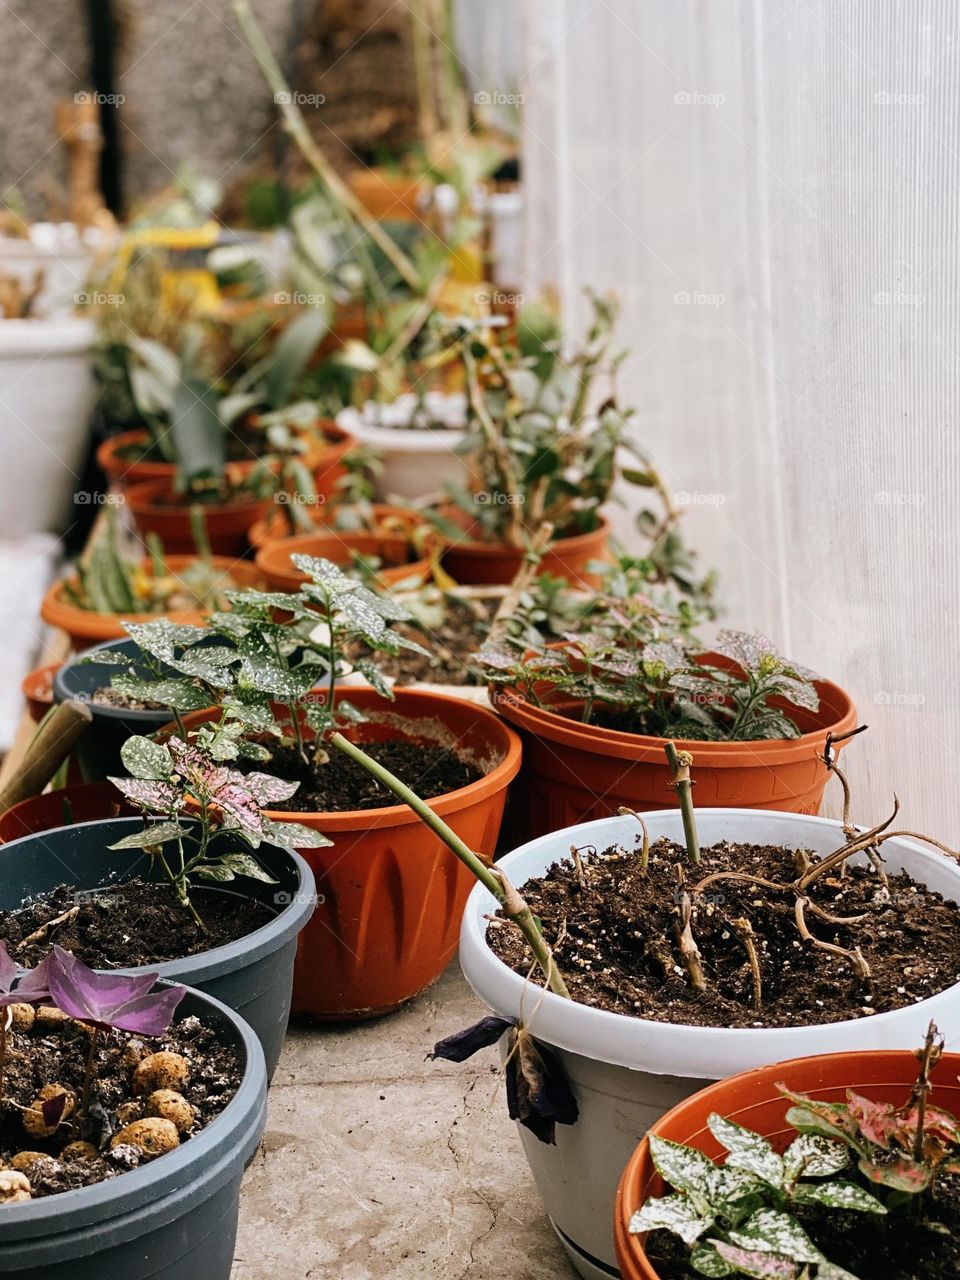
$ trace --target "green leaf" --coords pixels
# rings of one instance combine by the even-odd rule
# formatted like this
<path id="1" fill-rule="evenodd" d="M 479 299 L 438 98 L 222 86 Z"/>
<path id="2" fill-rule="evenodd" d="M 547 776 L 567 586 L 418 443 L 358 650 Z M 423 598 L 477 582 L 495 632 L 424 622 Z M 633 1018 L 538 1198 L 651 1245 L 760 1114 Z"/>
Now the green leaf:
<path id="1" fill-rule="evenodd" d="M 818 1263 L 817 1280 L 860 1280 L 857 1276 L 841 1267 L 826 1260 Z"/>
<path id="2" fill-rule="evenodd" d="M 220 864 L 205 864 L 197 867 L 192 874 L 209 881 L 218 882 L 228 882 L 234 880 L 234 873 L 227 865 Z"/>
<path id="3" fill-rule="evenodd" d="M 154 703 L 159 706 L 183 712 L 205 709 L 211 702 L 211 697 L 190 680 L 165 679 L 148 680 L 126 675 L 116 675 L 111 681 L 111 687 L 121 694 L 142 702 Z"/>
<path id="4" fill-rule="evenodd" d="M 207 628 L 185 624 L 176 624 L 167 619 L 158 619 L 147 623 L 122 622 L 125 631 L 136 642 L 142 650 L 165 662 L 174 660 L 177 649 L 191 645 L 209 636 Z"/>
<path id="5" fill-rule="evenodd" d="M 278 881 L 267 872 L 255 858 L 248 854 L 238 852 L 224 855 L 220 862 L 226 866 L 237 875 L 243 875 L 267 883 L 278 883 Z"/>
<path id="6" fill-rule="evenodd" d="M 652 1134 L 649 1138 L 651 1157 L 657 1170 L 667 1183 L 677 1191 L 687 1193 L 691 1198 L 698 1212 L 708 1213 L 711 1207 L 710 1198 L 714 1183 L 715 1165 L 704 1155 L 694 1148 L 681 1145 Z"/>
<path id="7" fill-rule="evenodd" d="M 169 821 L 148 825 L 136 832 L 124 837 L 115 843 L 107 847 L 111 850 L 134 849 L 143 849 L 154 846 L 191 834 L 190 829 L 174 821 Z"/>
<path id="8" fill-rule="evenodd" d="M 135 735 L 125 740 L 121 747 L 120 753 L 122 762 L 132 777 L 142 780 L 155 781 L 169 778 L 173 770 L 173 764 L 169 751 L 165 746 L 142 735 Z"/>
<path id="9" fill-rule="evenodd" d="M 785 1152 L 783 1158 L 786 1175 L 792 1181 L 800 1177 L 828 1177 L 847 1167 L 851 1162 L 850 1152 L 845 1144 L 814 1133 L 804 1133 L 792 1142 Z"/>
<path id="10" fill-rule="evenodd" d="M 776 1209 L 760 1208 L 742 1226 L 729 1232 L 732 1241 L 745 1249 L 762 1251 L 784 1256 L 797 1262 L 819 1262 L 822 1255 L 796 1220 L 789 1214 Z"/>
<path id="11" fill-rule="evenodd" d="M 686 1244 L 692 1244 L 714 1223 L 713 1216 L 701 1216 L 689 1201 L 678 1194 L 661 1198 L 652 1198 L 647 1200 L 631 1219 L 628 1230 L 633 1234 L 658 1229 L 665 1229 L 680 1237 Z"/>
<path id="12" fill-rule="evenodd" d="M 841 1126 L 841 1122 L 835 1122 L 834 1117 L 829 1119 L 823 1114 L 812 1110 L 809 1106 L 799 1105 L 788 1109 L 785 1120 L 802 1135 L 808 1133 L 843 1141 L 852 1145 L 850 1135 Z M 845 1109 L 837 1103 L 834 1109 L 838 1117 L 845 1113 Z"/>
<path id="13" fill-rule="evenodd" d="M 264 383 L 268 404 L 274 410 L 284 408 L 290 401 L 296 391 L 310 360 L 329 329 L 329 319 L 327 313 L 318 307 L 303 312 L 285 328 L 274 345 Z"/>
<path id="14" fill-rule="evenodd" d="M 196 478 L 204 476 L 222 476 L 227 458 L 226 430 L 219 416 L 217 393 L 199 378 L 186 377 L 178 384 L 171 409 L 170 435 L 174 445 L 179 477 L 187 485 Z"/>
<path id="15" fill-rule="evenodd" d="M 707 1124 L 714 1136 L 729 1152 L 726 1165 L 748 1172 L 777 1188 L 782 1187 L 784 1180 L 784 1162 L 765 1138 L 713 1112 L 708 1117 Z"/>
<path id="16" fill-rule="evenodd" d="M 281 847 L 294 849 L 331 847 L 334 842 L 321 833 L 298 822 L 276 821 L 264 817 L 263 822 L 263 839 L 267 842 Z"/>
<path id="17" fill-rule="evenodd" d="M 799 1184 L 794 1191 L 794 1200 L 806 1203 L 813 1203 L 839 1209 L 880 1214 L 887 1214 L 887 1208 L 866 1190 L 851 1182 L 843 1180 L 836 1180 L 814 1184 Z"/>

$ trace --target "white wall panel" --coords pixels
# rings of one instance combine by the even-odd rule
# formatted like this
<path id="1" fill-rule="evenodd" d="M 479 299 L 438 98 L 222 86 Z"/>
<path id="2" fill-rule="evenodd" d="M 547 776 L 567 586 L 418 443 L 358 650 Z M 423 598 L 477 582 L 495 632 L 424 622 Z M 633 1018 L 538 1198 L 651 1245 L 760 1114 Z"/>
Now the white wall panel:
<path id="1" fill-rule="evenodd" d="M 526 151 L 530 291 L 547 283 L 559 288 L 573 319 L 584 317 L 581 286 L 615 287 L 624 301 L 622 340 L 632 348 L 623 397 L 640 407 L 646 440 L 679 490 L 689 495 L 688 534 L 721 573 L 727 622 L 768 632 L 786 651 L 848 687 L 872 729 L 849 753 L 859 819 L 874 819 L 900 794 L 906 820 L 960 844 L 960 550 L 957 344 L 960 65 L 956 0 L 525 0 Z"/>

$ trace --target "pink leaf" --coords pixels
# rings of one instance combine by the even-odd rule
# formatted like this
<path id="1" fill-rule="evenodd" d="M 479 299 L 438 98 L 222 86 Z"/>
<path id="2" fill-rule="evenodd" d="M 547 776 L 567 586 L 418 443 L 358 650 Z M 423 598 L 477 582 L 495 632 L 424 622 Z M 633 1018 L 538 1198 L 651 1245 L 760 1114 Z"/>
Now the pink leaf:
<path id="1" fill-rule="evenodd" d="M 847 1095 L 850 1115 L 855 1119 L 862 1133 L 868 1140 L 885 1149 L 889 1148 L 890 1140 L 896 1133 L 900 1119 L 892 1104 L 874 1102 L 848 1088 Z"/>
<path id="2" fill-rule="evenodd" d="M 798 1274 L 796 1265 L 791 1259 L 758 1250 L 748 1250 L 712 1238 L 710 1242 L 723 1259 L 728 1263 L 752 1277 L 768 1277 L 772 1280 L 795 1280 Z"/>
<path id="3" fill-rule="evenodd" d="M 872 1182 L 912 1194 L 916 1194 L 926 1189 L 931 1181 L 932 1173 L 930 1169 L 907 1158 L 902 1159 L 885 1164 L 878 1164 L 861 1157 L 858 1163 L 859 1171 Z"/>

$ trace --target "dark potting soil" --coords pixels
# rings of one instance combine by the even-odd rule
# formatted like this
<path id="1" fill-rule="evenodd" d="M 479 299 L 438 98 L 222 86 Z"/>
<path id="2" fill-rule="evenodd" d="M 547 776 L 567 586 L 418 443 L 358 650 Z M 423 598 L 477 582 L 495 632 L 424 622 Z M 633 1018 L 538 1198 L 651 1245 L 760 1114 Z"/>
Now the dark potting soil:
<path id="1" fill-rule="evenodd" d="M 891 1210 L 886 1216 L 802 1207 L 795 1215 L 826 1258 L 864 1280 L 960 1280 L 960 1177 L 941 1175 L 931 1196 L 924 1202 L 926 1222 L 940 1225 L 943 1232 L 911 1217 L 908 1207 Z M 649 1233 L 646 1243 L 646 1253 L 661 1280 L 691 1280 L 702 1275 L 688 1265 L 689 1252 L 676 1235 L 660 1230 Z M 876 1188 L 863 1183 L 864 1187 L 876 1195 Z"/>
<path id="2" fill-rule="evenodd" d="M 340 812 L 381 808 L 399 803 L 393 794 L 357 763 L 333 749 L 325 763 L 306 762 L 293 747 L 273 751 L 269 762 L 237 762 L 239 768 L 262 770 L 290 781 L 300 781 L 299 791 L 277 809 L 290 812 Z M 398 740 L 378 743 L 363 743 L 363 750 L 426 800 L 467 786 L 482 777 L 481 770 L 448 748 Z"/>
<path id="3" fill-rule="evenodd" d="M 169 886 L 136 878 L 93 891 L 65 885 L 31 899 L 18 910 L 0 912 L 0 935 L 13 959 L 25 967 L 34 967 L 54 943 L 75 954 L 90 967 L 105 969 L 149 965 L 193 955 L 242 938 L 269 922 L 274 914 L 269 907 L 242 895 L 193 888 L 190 897 L 206 927 L 203 932 L 175 899 Z M 29 936 L 76 907 L 63 922 L 45 931 L 35 943 L 26 942 Z"/>
<path id="4" fill-rule="evenodd" d="M 106 685 L 96 689 L 91 696 L 90 700 L 93 704 L 121 709 L 136 710 L 169 710 L 162 703 L 146 700 L 141 700 L 115 690 L 112 686 Z"/>
<path id="5" fill-rule="evenodd" d="M 689 890 L 712 872 L 737 871 L 788 885 L 798 875 L 792 850 L 725 842 L 703 850 L 700 866 L 691 866 L 682 847 L 663 839 L 652 845 L 648 873 L 642 873 L 638 849 L 582 850 L 583 882 L 571 861 L 554 865 L 544 877 L 527 882 L 521 891 L 555 949 L 557 963 L 574 999 L 602 1009 L 666 1023 L 732 1027 L 799 1026 L 867 1017 L 926 999 L 960 980 L 960 917 L 957 906 L 903 874 L 890 877 L 888 893 L 872 865 L 824 874 L 807 888 L 806 924 L 816 939 L 848 949 L 859 947 L 872 973 L 860 978 L 850 958 L 820 949 L 801 937 L 795 912 L 796 895 L 734 880 L 717 880 L 691 896 L 691 926 L 701 957 L 706 987 L 697 992 L 681 959 L 678 934 L 682 896 L 675 869 L 683 866 Z M 505 924 L 491 924 L 486 937 L 495 954 L 519 973 L 527 974 L 531 961 L 520 932 Z M 743 936 L 745 920 L 752 929 L 761 978 L 761 1006 L 753 1008 L 753 977 Z M 863 915 L 858 923 L 832 923 L 815 913 L 818 907 L 836 920 Z"/>
<path id="6" fill-rule="evenodd" d="M 428 650 L 430 658 L 408 651 L 402 651 L 396 655 L 381 655 L 376 658 L 376 666 L 400 686 L 419 681 L 428 681 L 456 686 L 476 685 L 484 683 L 478 666 L 470 660 L 483 643 L 499 601 L 495 599 L 470 602 L 451 599 L 446 604 L 443 624 L 435 628 L 424 628 L 413 622 L 395 624 L 393 629 Z"/>
<path id="7" fill-rule="evenodd" d="M 0 1168 L 16 1167 L 29 1181 L 32 1199 L 105 1181 L 149 1160 L 140 1147 L 125 1141 L 111 1148 L 111 1141 L 129 1122 L 149 1116 L 155 1104 L 148 1100 L 155 1087 L 135 1093 L 133 1075 L 137 1063 L 149 1054 L 165 1052 L 179 1055 L 185 1061 L 189 1077 L 170 1085 L 192 1109 L 179 1111 L 179 1143 L 187 1142 L 225 1108 L 240 1085 L 241 1067 L 236 1053 L 195 1017 L 186 1018 L 160 1039 L 140 1039 L 118 1031 L 100 1031 L 95 1052 L 95 1072 L 85 1115 L 78 1116 L 84 1072 L 90 1045 L 89 1030 L 49 1008 L 36 1015 L 30 1027 L 8 1032 L 0 1118 Z M 53 1133 L 43 1138 L 24 1129 L 24 1114 L 43 1087 L 56 1085 L 74 1099 Z M 90 1143 L 97 1150 L 77 1155 L 65 1149 L 78 1142 Z M 26 1160 L 27 1152 L 39 1158 Z M 0 1203 L 0 1226 L 4 1209 Z"/>

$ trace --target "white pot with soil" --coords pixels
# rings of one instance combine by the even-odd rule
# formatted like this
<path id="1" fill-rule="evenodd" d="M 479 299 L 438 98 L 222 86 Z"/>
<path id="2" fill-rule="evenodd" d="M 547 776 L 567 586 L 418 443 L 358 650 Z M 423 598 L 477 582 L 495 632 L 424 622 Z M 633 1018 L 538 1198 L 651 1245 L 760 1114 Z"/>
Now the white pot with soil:
<path id="1" fill-rule="evenodd" d="M 387 405 L 370 401 L 361 409 L 349 407 L 337 415 L 337 424 L 381 456 L 383 471 L 375 477 L 376 495 L 379 500 L 415 500 L 431 493 L 445 493 L 449 484 L 466 485 L 470 474 L 466 459 L 457 450 L 466 436 L 466 397 L 457 393 L 428 392 L 423 398 L 408 392 Z"/>
<path id="2" fill-rule="evenodd" d="M 65 316 L 44 319 L 0 319 L 0 435 L 4 442 L 4 468 L 0 486 L 0 537 L 15 537 L 30 533 L 62 531 L 74 518 L 74 496 L 79 487 L 95 390 L 89 356 L 96 337 L 95 322 L 87 317 Z"/>
<path id="3" fill-rule="evenodd" d="M 643 1019 L 568 1000 L 530 984 L 496 955 L 487 942 L 488 916 L 499 905 L 481 885 L 471 892 L 463 919 L 460 954 L 463 971 L 477 995 L 500 1016 L 522 1019 L 534 1038 L 553 1049 L 567 1075 L 580 1111 L 575 1125 L 557 1125 L 555 1147 L 542 1144 L 526 1129 L 520 1128 L 526 1154 L 551 1221 L 580 1275 L 592 1280 L 618 1275 L 612 1229 L 614 1195 L 624 1166 L 650 1125 L 674 1104 L 716 1079 L 785 1059 L 826 1052 L 879 1049 L 908 1049 L 920 1042 L 932 1018 L 946 1034 L 948 1051 L 960 1048 L 960 987 L 948 977 L 938 993 L 898 1009 L 809 1026 L 696 1026 Z M 776 845 L 824 856 L 845 844 L 840 822 L 811 816 L 745 809 L 700 809 L 697 818 L 702 850 L 723 840 L 756 846 Z M 524 845 L 498 863 L 519 888 L 560 862 L 570 862 L 570 846 L 635 849 L 639 826 L 633 817 L 612 817 L 567 828 Z M 960 869 L 950 858 L 899 836 L 881 845 L 888 875 L 904 872 L 954 905 L 960 898 Z M 679 809 L 643 814 L 652 843 L 663 836 L 682 845 L 685 838 Z M 571 973 L 571 953 L 562 943 L 557 955 L 560 971 Z M 917 957 L 929 962 L 937 947 L 919 942 Z M 810 917 L 815 933 L 831 935 L 821 920 Z M 866 865 L 864 854 L 853 856 L 851 866 Z M 913 979 L 904 977 L 909 1001 Z M 894 902 L 898 916 L 904 903 Z"/>

